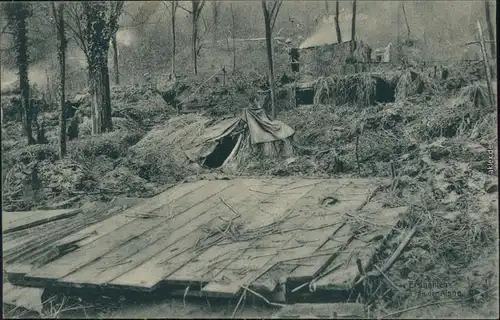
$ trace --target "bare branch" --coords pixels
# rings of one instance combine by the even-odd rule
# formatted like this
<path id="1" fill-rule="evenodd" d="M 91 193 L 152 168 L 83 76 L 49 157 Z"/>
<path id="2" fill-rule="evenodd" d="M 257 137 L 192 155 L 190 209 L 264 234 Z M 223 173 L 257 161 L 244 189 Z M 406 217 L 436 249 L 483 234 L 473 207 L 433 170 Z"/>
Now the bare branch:
<path id="1" fill-rule="evenodd" d="M 184 6 L 178 5 L 178 7 L 187 12 L 191 14 L 193 14 L 193 12 L 192 11 L 188 9 L 183 7 Z"/>
<path id="2" fill-rule="evenodd" d="M 268 16 L 269 17 L 271 30 L 273 30 L 277 19 L 278 14 L 282 4 L 283 0 L 273 0 L 272 6 L 270 10 L 269 9 L 267 2 L 266 2 L 262 5 L 265 6 L 266 13 Z"/>
<path id="3" fill-rule="evenodd" d="M 81 10 L 80 3 L 73 3 L 73 4 L 66 6 L 66 13 L 67 19 L 65 19 L 65 26 L 68 28 L 77 44 L 87 57 L 88 59 L 88 49 L 84 40 L 82 23 L 83 21 L 83 15 Z M 73 26 L 70 21 L 75 24 Z"/>

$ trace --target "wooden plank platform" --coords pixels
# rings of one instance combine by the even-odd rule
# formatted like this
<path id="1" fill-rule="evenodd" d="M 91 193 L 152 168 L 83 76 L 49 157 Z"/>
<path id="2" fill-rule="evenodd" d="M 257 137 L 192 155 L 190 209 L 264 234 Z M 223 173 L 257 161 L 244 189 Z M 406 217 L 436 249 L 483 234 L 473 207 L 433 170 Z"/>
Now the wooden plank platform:
<path id="1" fill-rule="evenodd" d="M 31 228 L 46 223 L 57 220 L 68 218 L 77 214 L 82 211 L 78 209 L 61 209 L 59 210 L 40 210 L 32 211 L 14 212 L 10 212 L 2 211 L 2 230 L 3 234 Z"/>
<path id="2" fill-rule="evenodd" d="M 246 287 L 268 283 L 271 291 L 284 281 L 293 283 L 310 281 L 322 275 L 329 266 L 343 262 L 342 269 L 350 280 L 356 275 L 344 252 L 349 250 L 366 264 L 370 260 L 384 235 L 396 224 L 399 211 L 370 205 L 370 217 L 357 218 L 360 207 L 375 187 L 388 181 L 371 179 L 289 179 L 246 179 L 203 181 L 182 184 L 123 212 L 58 241 L 59 245 L 78 244 L 76 249 L 26 274 L 22 281 L 41 287 L 48 285 L 86 287 L 105 286 L 112 289 L 152 291 L 160 286 L 190 286 L 190 290 L 198 290 L 205 295 L 232 297 L 238 294 Z M 359 222 L 371 220 L 376 224 L 384 223 L 387 229 L 376 228 L 366 232 L 366 225 Z M 273 278 L 267 279 L 264 275 L 270 270 Z M 335 201 L 324 201 L 326 197 L 335 198 Z"/>

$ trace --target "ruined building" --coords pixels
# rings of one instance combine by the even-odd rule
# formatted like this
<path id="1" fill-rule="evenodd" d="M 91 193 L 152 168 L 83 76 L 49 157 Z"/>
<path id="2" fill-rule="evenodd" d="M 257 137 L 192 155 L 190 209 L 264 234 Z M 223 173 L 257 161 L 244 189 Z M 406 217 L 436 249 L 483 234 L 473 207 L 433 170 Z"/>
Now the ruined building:
<path id="1" fill-rule="evenodd" d="M 312 104 L 314 96 L 314 80 L 320 77 L 335 75 L 341 75 L 367 71 L 369 63 L 371 62 L 372 50 L 369 46 L 361 41 L 346 41 L 346 42 L 307 47 L 292 48 L 290 52 L 291 70 L 295 73 L 297 81 L 295 90 L 296 104 Z"/>

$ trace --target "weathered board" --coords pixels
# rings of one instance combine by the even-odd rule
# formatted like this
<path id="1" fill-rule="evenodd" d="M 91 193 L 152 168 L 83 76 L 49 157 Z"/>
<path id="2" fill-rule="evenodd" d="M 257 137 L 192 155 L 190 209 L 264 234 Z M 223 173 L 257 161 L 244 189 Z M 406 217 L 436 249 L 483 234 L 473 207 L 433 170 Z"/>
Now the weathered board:
<path id="1" fill-rule="evenodd" d="M 274 290 L 281 279 L 294 282 L 310 281 L 341 260 L 345 265 L 344 271 L 351 282 L 356 275 L 351 262 L 344 252 L 351 251 L 364 261 L 370 260 L 379 242 L 366 240 L 367 235 L 361 240 L 353 237 L 353 231 L 360 228 L 356 213 L 381 180 L 321 179 L 237 179 L 193 182 L 180 185 L 123 212 L 58 241 L 59 246 L 78 244 L 76 249 L 37 269 L 29 272 L 23 279 L 37 286 L 53 285 L 72 286 L 105 286 L 110 288 L 150 291 L 162 285 L 182 285 L 206 295 L 223 296 L 234 296 L 255 282 Z M 387 224 L 387 228 L 382 231 L 374 229 L 372 239 L 377 232 L 387 233 L 397 221 L 397 212 L 385 213 L 388 209 L 372 206 L 370 217 L 384 217 L 375 222 Z M 273 278 L 262 277 L 270 270 L 274 270 Z M 285 274 L 277 274 L 275 270 L 287 270 Z"/>
<path id="2" fill-rule="evenodd" d="M 131 221 L 122 225 L 114 232 L 105 234 L 98 238 L 94 241 L 50 263 L 36 271 L 27 275 L 27 278 L 31 278 L 35 280 L 46 279 L 50 279 L 55 280 L 63 278 L 84 267 L 101 259 L 103 255 L 130 241 L 144 236 L 151 228 L 160 228 L 168 225 L 171 220 L 176 218 L 177 214 L 182 213 L 201 203 L 206 199 L 211 197 L 228 187 L 230 183 L 226 181 L 217 181 L 208 189 L 201 188 L 187 194 L 179 199 L 180 200 L 173 209 L 166 207 L 164 211 L 157 207 L 156 210 L 160 210 L 155 217 L 143 219 L 138 217 L 133 217 Z M 103 222 L 103 225 L 108 225 L 114 222 L 114 218 L 129 217 L 121 215 L 109 219 Z M 139 212 L 145 214 L 149 212 Z"/>
<path id="3" fill-rule="evenodd" d="M 27 229 L 56 220 L 68 218 L 77 214 L 82 211 L 78 209 L 62 209 L 58 210 L 40 210 L 34 211 L 14 212 L 10 212 L 2 211 L 2 230 L 3 234 L 14 232 L 20 230 Z"/>

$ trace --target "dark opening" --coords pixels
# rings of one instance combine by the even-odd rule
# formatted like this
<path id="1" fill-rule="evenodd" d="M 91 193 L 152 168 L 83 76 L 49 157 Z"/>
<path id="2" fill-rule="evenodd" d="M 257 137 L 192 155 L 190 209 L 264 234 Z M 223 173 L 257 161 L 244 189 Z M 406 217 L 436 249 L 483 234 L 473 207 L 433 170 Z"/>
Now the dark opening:
<path id="1" fill-rule="evenodd" d="M 218 168 L 221 166 L 231 153 L 236 145 L 238 138 L 237 136 L 231 137 L 226 135 L 219 143 L 211 154 L 204 160 L 204 165 L 209 168 Z"/>
<path id="2" fill-rule="evenodd" d="M 393 102 L 395 101 L 395 85 L 393 85 L 389 83 L 383 79 L 376 76 L 375 100 L 374 102 L 384 103 Z"/>
<path id="3" fill-rule="evenodd" d="M 297 88 L 296 91 L 296 104 L 299 105 L 310 105 L 314 104 L 314 89 L 312 88 Z"/>
<path id="4" fill-rule="evenodd" d="M 290 52 L 291 60 L 291 64 L 292 72 L 299 72 L 299 62 L 300 54 L 298 48 L 292 48 Z"/>

